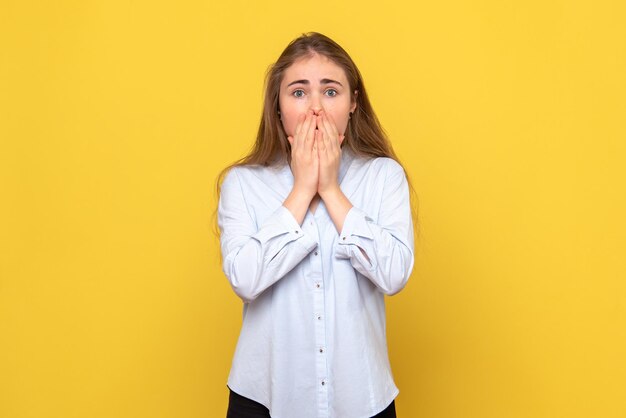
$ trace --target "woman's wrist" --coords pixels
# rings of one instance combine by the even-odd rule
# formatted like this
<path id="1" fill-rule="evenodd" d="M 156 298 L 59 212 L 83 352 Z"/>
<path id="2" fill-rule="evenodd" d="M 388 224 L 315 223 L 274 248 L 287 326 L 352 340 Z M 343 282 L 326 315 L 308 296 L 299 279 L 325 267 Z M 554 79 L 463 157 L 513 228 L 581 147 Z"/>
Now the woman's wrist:
<path id="1" fill-rule="evenodd" d="M 331 219 L 339 233 L 342 231 L 345 218 L 347 214 L 353 206 L 338 185 L 324 192 L 320 191 L 320 196 L 324 203 Z"/>
<path id="2" fill-rule="evenodd" d="M 299 224 L 302 224 L 303 221 L 309 206 L 315 194 L 316 193 L 311 194 L 298 189 L 294 188 L 287 197 L 283 203 L 283 204 L 292 214 Z"/>
<path id="3" fill-rule="evenodd" d="M 326 202 L 326 200 L 335 200 L 339 198 L 343 195 L 343 193 L 340 188 L 338 183 L 336 183 L 331 186 L 327 187 L 323 189 L 318 189 L 318 193 L 322 199 Z"/>

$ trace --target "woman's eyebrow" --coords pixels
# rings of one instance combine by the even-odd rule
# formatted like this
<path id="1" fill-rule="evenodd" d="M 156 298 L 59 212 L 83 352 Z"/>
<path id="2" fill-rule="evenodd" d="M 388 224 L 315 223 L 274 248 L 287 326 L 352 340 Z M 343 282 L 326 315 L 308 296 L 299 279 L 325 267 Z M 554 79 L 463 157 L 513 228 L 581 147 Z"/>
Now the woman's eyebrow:
<path id="1" fill-rule="evenodd" d="M 328 84 L 335 83 L 342 87 L 344 86 L 339 82 L 335 80 L 325 78 L 320 80 L 321 85 L 322 84 Z M 301 79 L 303 80 L 297 80 L 290 83 L 286 86 L 288 87 L 295 84 L 303 84 L 308 85 L 310 84 L 309 80 Z"/>

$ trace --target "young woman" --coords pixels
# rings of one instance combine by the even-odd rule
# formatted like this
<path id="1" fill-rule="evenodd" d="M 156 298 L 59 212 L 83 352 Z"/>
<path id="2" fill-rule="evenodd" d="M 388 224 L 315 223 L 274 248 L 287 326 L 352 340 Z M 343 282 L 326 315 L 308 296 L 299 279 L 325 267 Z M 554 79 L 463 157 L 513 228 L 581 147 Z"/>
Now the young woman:
<path id="1" fill-rule="evenodd" d="M 228 417 L 319 418 L 348 418 L 395 417 L 395 397 L 400 393 L 394 382 L 387 353 L 384 295 L 394 295 L 406 285 L 414 264 L 413 225 L 407 178 L 372 109 L 359 71 L 349 55 L 336 43 L 320 33 L 307 33 L 291 42 L 267 74 L 263 114 L 254 148 L 248 156 L 222 171 L 218 213 L 223 269 L 235 293 L 244 301 L 243 322 L 227 384 L 230 390 Z"/>

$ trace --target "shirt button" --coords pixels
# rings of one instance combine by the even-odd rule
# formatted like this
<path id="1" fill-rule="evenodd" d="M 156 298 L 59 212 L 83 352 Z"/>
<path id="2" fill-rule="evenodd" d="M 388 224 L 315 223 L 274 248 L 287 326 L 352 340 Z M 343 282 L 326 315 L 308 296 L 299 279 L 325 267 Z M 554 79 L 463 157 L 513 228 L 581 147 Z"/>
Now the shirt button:
<path id="1" fill-rule="evenodd" d="M 316 257 L 318 255 L 318 251 L 315 251 L 314 254 Z"/>
<path id="2" fill-rule="evenodd" d="M 321 284 L 320 283 L 316 283 L 316 287 L 319 288 L 321 287 Z"/>
<path id="3" fill-rule="evenodd" d="M 345 241 L 346 239 L 345 235 L 342 239 L 343 240 Z"/>
<path id="4" fill-rule="evenodd" d="M 319 350 L 320 353 L 323 353 L 324 351 L 323 347 L 322 349 L 321 347 Z"/>
<path id="5" fill-rule="evenodd" d="M 325 381 L 323 379 L 321 382 L 322 387 L 323 386 L 325 385 Z"/>
<path id="6" fill-rule="evenodd" d="M 321 316 L 319 314 L 317 317 L 318 320 L 321 320 Z"/>
<path id="7" fill-rule="evenodd" d="M 297 234 L 300 232 L 297 230 L 295 230 L 295 233 Z M 344 239 L 345 239 L 345 238 L 344 237 Z"/>

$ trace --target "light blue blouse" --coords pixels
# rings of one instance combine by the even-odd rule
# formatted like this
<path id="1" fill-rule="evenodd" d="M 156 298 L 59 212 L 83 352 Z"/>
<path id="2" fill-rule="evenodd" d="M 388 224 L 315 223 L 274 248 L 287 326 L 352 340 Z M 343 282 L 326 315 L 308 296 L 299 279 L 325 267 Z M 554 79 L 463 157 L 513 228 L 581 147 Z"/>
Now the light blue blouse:
<path id="1" fill-rule="evenodd" d="M 393 379 L 387 351 L 384 295 L 393 295 L 404 287 L 412 271 L 414 262 L 414 243 L 408 184 L 402 167 L 391 158 L 362 159 L 344 149 L 339 174 L 340 188 L 353 205 L 346 217 L 339 235 L 322 200 L 314 213 L 308 211 L 301 226 L 282 204 L 292 189 L 294 179 L 288 164 L 273 167 L 237 166 L 228 172 L 222 184 L 218 210 L 223 270 L 236 294 L 243 300 L 243 322 L 227 384 L 234 392 L 268 406 L 272 418 L 369 418 L 385 409 L 399 393 Z"/>

